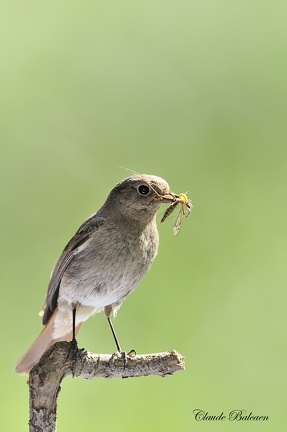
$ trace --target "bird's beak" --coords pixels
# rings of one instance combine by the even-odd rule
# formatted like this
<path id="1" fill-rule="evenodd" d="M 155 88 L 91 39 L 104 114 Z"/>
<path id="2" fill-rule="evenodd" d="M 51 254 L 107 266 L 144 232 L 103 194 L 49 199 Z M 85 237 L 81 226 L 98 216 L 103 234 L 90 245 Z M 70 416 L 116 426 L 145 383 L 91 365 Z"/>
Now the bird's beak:
<path id="1" fill-rule="evenodd" d="M 162 203 L 169 203 L 174 202 L 178 199 L 178 195 L 175 194 L 171 192 L 168 193 L 163 195 L 159 195 L 159 198 Z"/>

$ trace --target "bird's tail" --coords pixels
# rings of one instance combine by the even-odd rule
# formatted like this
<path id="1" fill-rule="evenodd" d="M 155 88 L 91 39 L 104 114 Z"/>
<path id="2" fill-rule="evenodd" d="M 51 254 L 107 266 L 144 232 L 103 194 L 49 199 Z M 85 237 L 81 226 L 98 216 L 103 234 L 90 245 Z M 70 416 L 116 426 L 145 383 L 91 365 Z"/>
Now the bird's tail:
<path id="1" fill-rule="evenodd" d="M 68 333 L 57 339 L 53 339 L 52 335 L 54 330 L 54 322 L 56 314 L 58 309 L 56 309 L 46 325 L 38 337 L 31 346 L 28 350 L 17 362 L 14 367 L 15 371 L 20 374 L 29 374 L 31 369 L 40 359 L 46 350 L 56 342 L 61 341 L 70 341 L 72 338 L 72 331 Z M 81 323 L 76 326 L 76 334 L 78 333 Z"/>

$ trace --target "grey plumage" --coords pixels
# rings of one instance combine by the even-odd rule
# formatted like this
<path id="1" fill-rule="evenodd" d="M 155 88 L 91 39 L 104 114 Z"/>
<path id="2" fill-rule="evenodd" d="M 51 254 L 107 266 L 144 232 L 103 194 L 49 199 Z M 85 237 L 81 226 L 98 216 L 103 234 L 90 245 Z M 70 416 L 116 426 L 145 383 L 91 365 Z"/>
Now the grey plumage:
<path id="1" fill-rule="evenodd" d="M 135 174 L 116 185 L 112 190 L 103 206 L 83 223 L 64 249 L 53 270 L 48 287 L 45 305 L 43 309 L 43 319 L 44 329 L 31 347 L 20 359 L 14 369 L 19 373 L 28 373 L 32 366 L 36 363 L 47 348 L 58 340 L 71 340 L 72 330 L 72 310 L 76 308 L 76 331 L 92 315 L 104 310 L 107 317 L 116 312 L 124 300 L 134 289 L 150 268 L 157 254 L 159 240 L 155 217 L 157 211 L 162 204 L 174 202 L 177 196 L 171 192 L 167 183 L 161 178 L 154 176 Z"/>

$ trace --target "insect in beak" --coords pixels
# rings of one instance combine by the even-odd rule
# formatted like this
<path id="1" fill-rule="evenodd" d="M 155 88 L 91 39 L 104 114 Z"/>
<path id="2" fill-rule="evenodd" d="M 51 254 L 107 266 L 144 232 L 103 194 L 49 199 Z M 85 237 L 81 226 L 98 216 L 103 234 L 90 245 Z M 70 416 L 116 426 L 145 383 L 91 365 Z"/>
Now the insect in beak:
<path id="1" fill-rule="evenodd" d="M 190 213 L 193 207 L 190 199 L 183 193 L 178 194 L 180 195 L 174 195 L 175 199 L 172 203 L 166 210 L 160 222 L 164 222 L 171 214 L 178 205 L 180 205 L 180 209 L 179 210 L 176 214 L 172 225 L 172 231 L 174 236 L 177 236 L 179 234 L 181 225 L 182 217 L 183 215 L 188 216 Z"/>

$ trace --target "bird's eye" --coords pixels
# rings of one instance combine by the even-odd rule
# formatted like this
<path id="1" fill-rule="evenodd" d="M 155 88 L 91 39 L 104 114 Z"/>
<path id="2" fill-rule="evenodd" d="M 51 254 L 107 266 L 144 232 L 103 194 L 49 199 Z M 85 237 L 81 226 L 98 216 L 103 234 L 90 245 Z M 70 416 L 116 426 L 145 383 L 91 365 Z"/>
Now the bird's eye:
<path id="1" fill-rule="evenodd" d="M 140 185 L 138 188 L 138 190 L 139 194 L 144 196 L 149 194 L 150 190 L 150 188 L 146 185 Z"/>

